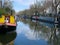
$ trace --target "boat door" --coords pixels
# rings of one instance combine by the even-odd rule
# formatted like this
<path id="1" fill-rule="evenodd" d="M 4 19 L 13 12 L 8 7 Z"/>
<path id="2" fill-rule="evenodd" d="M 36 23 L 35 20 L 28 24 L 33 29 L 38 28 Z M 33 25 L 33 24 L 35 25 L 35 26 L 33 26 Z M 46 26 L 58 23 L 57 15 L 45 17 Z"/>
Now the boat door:
<path id="1" fill-rule="evenodd" d="M 10 16 L 5 16 L 5 23 L 9 23 L 10 21 Z"/>

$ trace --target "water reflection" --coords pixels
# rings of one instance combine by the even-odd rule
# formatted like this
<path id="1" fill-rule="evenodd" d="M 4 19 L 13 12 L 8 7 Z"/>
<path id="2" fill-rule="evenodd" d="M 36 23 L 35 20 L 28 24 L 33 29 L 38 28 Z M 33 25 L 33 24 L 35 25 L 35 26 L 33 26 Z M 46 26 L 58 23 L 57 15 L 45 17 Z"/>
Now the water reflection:
<path id="1" fill-rule="evenodd" d="M 15 40 L 14 45 L 59 45 L 60 43 L 60 35 L 59 37 L 60 34 L 60 30 L 59 32 L 60 28 L 56 28 L 55 29 L 54 24 L 45 23 L 37 21 L 33 21 L 26 19 L 28 20 L 24 20 L 24 19 L 20 21 L 19 20 L 18 24 L 16 32 L 17 32 L 17 38 Z"/>
<path id="2" fill-rule="evenodd" d="M 13 33 L 1 34 L 0 35 L 0 45 L 8 45 L 6 44 L 10 45 L 13 45 L 15 43 L 13 41 L 16 37 L 17 33 L 15 32 L 11 32 Z"/>
<path id="3" fill-rule="evenodd" d="M 56 29 L 58 28 L 55 29 L 55 28 L 51 31 L 51 35 L 49 39 L 49 44 L 52 45 L 60 45 L 60 28 Z"/>
<path id="4" fill-rule="evenodd" d="M 44 28 L 46 28 L 45 30 L 42 30 L 43 27 L 40 27 L 41 29 L 38 30 L 35 30 L 35 28 L 33 29 L 31 29 L 29 24 L 24 24 L 23 22 L 20 21 L 20 22 L 18 22 L 17 30 L 16 31 L 17 31 L 17 38 L 15 39 L 15 42 L 14 45 L 20 45 L 21 44 L 21 45 L 47 45 L 47 41 L 48 41 L 48 35 L 49 33 L 47 33 L 47 30 L 49 32 L 47 29 L 49 28 L 46 28 L 45 26 Z M 34 26 L 33 27 L 34 27 Z M 50 29 L 49 30 L 50 30 Z M 46 31 L 45 31 L 46 30 Z"/>

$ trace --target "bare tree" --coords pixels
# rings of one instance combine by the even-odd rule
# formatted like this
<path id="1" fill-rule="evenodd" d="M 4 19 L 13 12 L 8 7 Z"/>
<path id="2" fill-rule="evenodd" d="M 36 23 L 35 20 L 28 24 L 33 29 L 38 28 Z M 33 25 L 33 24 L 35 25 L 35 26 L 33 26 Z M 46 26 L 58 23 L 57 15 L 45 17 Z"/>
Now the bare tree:
<path id="1" fill-rule="evenodd" d="M 7 13 L 11 14 L 14 10 L 13 9 L 13 5 L 11 0 L 4 0 L 4 4 L 3 7 L 6 11 Z"/>

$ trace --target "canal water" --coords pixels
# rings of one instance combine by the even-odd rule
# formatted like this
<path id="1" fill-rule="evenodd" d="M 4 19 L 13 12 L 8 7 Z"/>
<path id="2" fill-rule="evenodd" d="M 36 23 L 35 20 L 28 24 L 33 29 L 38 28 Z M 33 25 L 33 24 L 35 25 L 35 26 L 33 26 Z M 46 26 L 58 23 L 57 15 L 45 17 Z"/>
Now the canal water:
<path id="1" fill-rule="evenodd" d="M 23 19 L 19 21 L 18 20 L 17 25 L 16 32 L 11 32 L 4 35 L 2 35 L 4 34 L 0 35 L 0 45 L 60 45 L 60 34 L 59 30 L 60 30 L 59 28 L 55 28 L 54 25 L 55 24 L 51 24 L 37 21 L 33 20 L 32 21 L 28 19 L 24 20 L 26 19 Z M 55 32 L 55 30 L 56 30 L 56 31 Z"/>

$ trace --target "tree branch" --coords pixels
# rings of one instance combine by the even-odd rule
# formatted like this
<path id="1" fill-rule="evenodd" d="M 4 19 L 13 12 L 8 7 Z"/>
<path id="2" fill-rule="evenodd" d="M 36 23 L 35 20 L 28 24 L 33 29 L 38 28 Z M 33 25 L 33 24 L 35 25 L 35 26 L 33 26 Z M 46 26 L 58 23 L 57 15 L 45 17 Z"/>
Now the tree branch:
<path id="1" fill-rule="evenodd" d="M 59 5 L 60 1 L 56 4 L 56 7 Z"/>

